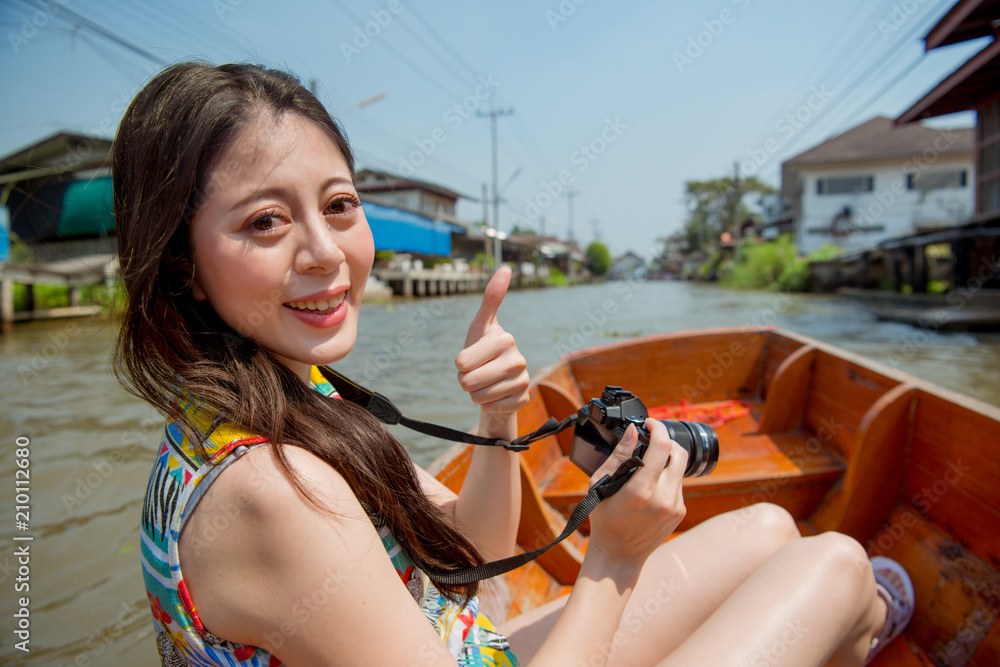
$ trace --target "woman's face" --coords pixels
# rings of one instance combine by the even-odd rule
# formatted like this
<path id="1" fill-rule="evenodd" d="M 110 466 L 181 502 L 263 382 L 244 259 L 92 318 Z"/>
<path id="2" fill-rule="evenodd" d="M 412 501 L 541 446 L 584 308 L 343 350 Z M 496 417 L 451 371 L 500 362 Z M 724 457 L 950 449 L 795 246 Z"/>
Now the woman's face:
<path id="1" fill-rule="evenodd" d="M 306 380 L 310 366 L 331 363 L 344 357 L 354 345 L 362 296 L 374 256 L 373 239 L 344 158 L 323 130 L 298 114 L 287 113 L 278 118 L 265 114 L 237 133 L 221 155 L 207 185 L 205 199 L 192 218 L 191 239 L 194 269 L 192 292 L 197 300 L 207 299 L 224 322 L 243 335 L 252 338 Z"/>

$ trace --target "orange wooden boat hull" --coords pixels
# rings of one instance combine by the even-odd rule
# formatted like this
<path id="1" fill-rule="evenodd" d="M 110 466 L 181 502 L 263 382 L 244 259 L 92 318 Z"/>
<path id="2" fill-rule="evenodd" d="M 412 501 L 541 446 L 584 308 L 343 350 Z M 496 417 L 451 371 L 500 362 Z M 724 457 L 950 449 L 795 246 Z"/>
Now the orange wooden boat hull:
<path id="1" fill-rule="evenodd" d="M 519 432 L 528 433 L 550 417 L 565 418 L 610 384 L 620 385 L 637 395 L 648 408 L 687 401 L 699 407 L 737 399 L 750 405 L 749 413 L 718 426 L 720 457 L 716 471 L 705 477 L 684 479 L 687 516 L 679 532 L 719 513 L 765 500 L 790 510 L 806 535 L 835 529 L 857 538 L 872 555 L 886 555 L 902 563 L 912 577 L 917 597 L 915 616 L 903 637 L 878 656 L 877 665 L 1000 665 L 1000 466 L 1000 409 L 811 339 L 777 329 L 744 327 L 677 333 L 640 338 L 571 354 L 533 377 L 529 403 L 519 414 Z M 521 455 L 522 511 L 517 544 L 526 551 L 546 544 L 559 534 L 570 511 L 585 493 L 588 478 L 567 459 L 572 430 L 536 443 Z M 505 575 L 511 598 L 509 618 L 571 591 L 585 550 L 588 525 L 527 566 Z M 437 477 L 456 492 L 465 476 L 471 449 L 456 447 L 433 466 Z"/>

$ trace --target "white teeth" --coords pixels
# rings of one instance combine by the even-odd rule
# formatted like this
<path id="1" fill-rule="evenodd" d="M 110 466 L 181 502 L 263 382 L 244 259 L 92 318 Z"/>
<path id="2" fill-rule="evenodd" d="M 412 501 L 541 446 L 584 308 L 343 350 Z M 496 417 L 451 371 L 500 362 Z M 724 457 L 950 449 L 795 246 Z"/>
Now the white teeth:
<path id="1" fill-rule="evenodd" d="M 344 292 L 339 295 L 329 300 L 310 301 L 291 301 L 284 304 L 290 307 L 301 310 L 319 311 L 321 312 L 337 307 L 343 302 L 346 295 Z"/>

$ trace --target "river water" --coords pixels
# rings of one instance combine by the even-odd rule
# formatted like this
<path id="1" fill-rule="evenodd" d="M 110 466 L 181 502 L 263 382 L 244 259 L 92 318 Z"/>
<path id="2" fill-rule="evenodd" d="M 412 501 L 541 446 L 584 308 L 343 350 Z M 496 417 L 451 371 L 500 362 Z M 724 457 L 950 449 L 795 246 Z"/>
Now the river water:
<path id="1" fill-rule="evenodd" d="M 142 402 L 124 393 L 109 376 L 109 357 L 115 325 L 100 321 L 79 320 L 19 325 L 13 333 L 0 336 L 0 367 L 5 378 L 0 389 L 0 420 L 4 451 L 0 468 L 0 665 L 159 665 L 138 560 L 139 515 L 147 477 L 161 434 L 162 420 Z M 732 291 L 712 286 L 678 282 L 620 283 L 510 292 L 500 310 L 500 324 L 514 334 L 532 372 L 557 360 L 560 354 L 629 337 L 707 327 L 773 324 L 827 342 L 995 405 L 1000 403 L 1000 334 L 930 333 L 905 325 L 877 321 L 858 305 L 836 297 Z M 364 305 L 356 350 L 336 368 L 391 398 L 408 416 L 462 428 L 473 425 L 478 411 L 456 384 L 454 361 L 481 296 L 463 295 Z M 30 473 L 30 517 L 27 531 L 15 530 L 15 450 L 19 438 L 28 438 Z M 427 465 L 450 445 L 400 429 L 397 433 L 420 464 Z M 19 596 L 30 598 L 30 654 L 16 650 L 14 614 Z M 30 575 L 19 574 L 15 548 L 28 544 Z M 14 536 L 33 536 L 31 542 L 14 542 Z"/>

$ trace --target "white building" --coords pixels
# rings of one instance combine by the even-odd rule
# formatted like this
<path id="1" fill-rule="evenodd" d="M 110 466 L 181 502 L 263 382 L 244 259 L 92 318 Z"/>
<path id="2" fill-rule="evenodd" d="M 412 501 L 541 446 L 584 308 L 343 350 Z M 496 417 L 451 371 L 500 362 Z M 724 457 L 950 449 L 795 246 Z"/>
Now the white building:
<path id="1" fill-rule="evenodd" d="M 827 243 L 835 244 L 847 251 L 869 248 L 891 238 L 968 223 L 974 212 L 973 129 L 936 130 L 918 125 L 895 126 L 890 118 L 877 117 L 784 162 L 782 166 L 782 197 L 790 207 L 797 246 L 801 253 L 807 254 Z"/>

